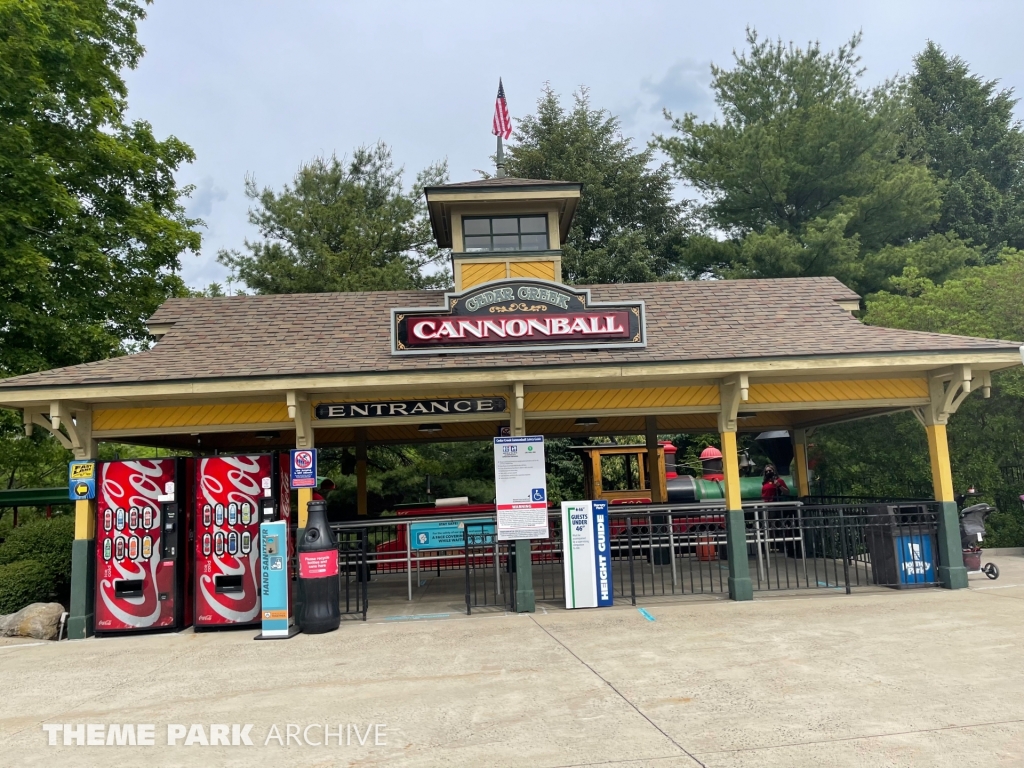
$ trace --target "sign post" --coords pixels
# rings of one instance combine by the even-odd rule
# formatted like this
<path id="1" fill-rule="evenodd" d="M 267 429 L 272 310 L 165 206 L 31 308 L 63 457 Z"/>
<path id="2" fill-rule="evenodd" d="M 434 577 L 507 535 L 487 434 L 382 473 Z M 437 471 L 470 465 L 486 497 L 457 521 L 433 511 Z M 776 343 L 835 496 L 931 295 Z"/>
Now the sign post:
<path id="1" fill-rule="evenodd" d="M 613 590 L 608 511 L 607 501 L 574 501 L 562 502 L 563 560 L 565 575 L 565 592 L 566 608 L 607 607 L 613 604 Z"/>

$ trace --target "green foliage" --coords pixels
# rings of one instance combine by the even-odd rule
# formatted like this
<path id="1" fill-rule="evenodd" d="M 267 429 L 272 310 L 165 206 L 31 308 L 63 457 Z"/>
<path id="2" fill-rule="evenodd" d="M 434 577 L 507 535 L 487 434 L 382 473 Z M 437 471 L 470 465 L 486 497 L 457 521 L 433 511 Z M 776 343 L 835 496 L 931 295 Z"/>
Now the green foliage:
<path id="1" fill-rule="evenodd" d="M 815 431 L 809 445 L 810 462 L 818 482 L 812 484 L 812 494 L 817 494 L 877 498 L 932 498 L 932 491 L 928 447 L 923 428 L 910 413 L 902 413 L 878 418 L 823 427 Z"/>
<path id="2" fill-rule="evenodd" d="M 51 597 L 54 590 L 53 578 L 48 568 L 35 560 L 22 560 L 9 564 L 0 565 L 0 614 L 13 613 L 34 602 L 47 602 Z"/>
<path id="3" fill-rule="evenodd" d="M 26 437 L 20 415 L 9 411 L 0 411 L 0 470 L 4 473 L 0 480 L 0 485 L 5 488 L 28 487 L 49 487 L 66 484 L 67 463 L 71 458 L 71 452 L 66 450 L 42 428 L 34 428 L 32 437 Z"/>
<path id="4" fill-rule="evenodd" d="M 538 100 L 536 113 L 519 120 L 516 141 L 507 151 L 507 171 L 514 177 L 582 182 L 582 197 L 562 252 L 563 280 L 579 284 L 652 281 L 677 278 L 678 251 L 684 240 L 683 205 L 673 201 L 671 176 L 664 166 L 654 164 L 653 149 L 635 150 L 630 139 L 622 135 L 618 119 L 605 110 L 592 107 L 586 88 L 575 93 L 573 107 L 567 111 L 561 104 L 558 95 L 548 85 Z"/>
<path id="5" fill-rule="evenodd" d="M 3 180 L 0 216 L 0 377 L 108 357 L 148 343 L 145 320 L 166 297 L 179 293 L 184 286 L 176 273 L 182 251 L 199 249 L 198 221 L 186 218 L 180 199 L 190 191 L 177 188 L 173 172 L 193 158 L 192 149 L 174 137 L 158 141 L 147 122 L 126 120 L 126 89 L 121 72 L 135 67 L 144 51 L 136 38 L 136 25 L 145 13 L 133 0 L 27 0 L 0 3 L 0 176 Z"/>
<path id="6" fill-rule="evenodd" d="M 882 292 L 867 301 L 866 323 L 925 331 L 1024 340 L 1024 305 L 1021 301 L 1021 287 L 1024 283 L 1024 254 L 1005 249 L 996 264 L 965 269 L 938 286 L 911 267 L 893 284 L 898 292 Z M 1018 497 L 1024 490 L 1024 369 L 1016 368 L 994 374 L 991 398 L 986 400 L 973 393 L 950 420 L 948 429 L 955 490 L 961 492 L 973 485 L 1001 511 L 990 519 L 989 546 L 1024 546 L 1024 514 Z"/>
<path id="7" fill-rule="evenodd" d="M 927 157 L 928 167 L 945 182 L 940 219 L 935 227 L 936 231 L 953 233 L 992 252 L 1004 245 L 1024 249 L 1024 133 L 1012 112 L 1017 102 L 1009 89 L 997 90 L 998 81 L 987 81 L 971 73 L 967 63 L 958 57 L 949 56 L 930 40 L 924 50 L 915 57 L 914 70 L 909 79 L 908 99 L 916 118 L 910 125 L 911 133 Z"/>
<path id="8" fill-rule="evenodd" d="M 45 567 L 54 583 L 68 583 L 71 575 L 71 553 L 74 536 L 74 516 L 70 514 L 63 514 L 49 519 L 41 519 L 11 530 L 0 547 L 0 565 L 8 565 L 21 561 L 32 561 Z"/>
<path id="9" fill-rule="evenodd" d="M 886 247 L 897 247 L 927 234 L 939 214 L 940 189 L 922 163 L 906 151 L 904 124 L 910 119 L 899 87 L 892 82 L 866 91 L 859 84 L 858 34 L 835 52 L 825 52 L 814 42 L 805 49 L 760 39 L 752 29 L 747 32 L 748 52 L 736 55 L 733 69 L 712 66 L 712 85 L 722 118 L 703 123 L 692 113 L 671 121 L 674 135 L 657 137 L 656 144 L 668 154 L 675 172 L 708 200 L 700 212 L 712 230 L 725 233 L 729 239 L 695 238 L 684 254 L 691 274 L 733 277 L 772 277 L 834 275 L 864 293 L 884 287 L 884 280 L 865 269 L 864 258 Z"/>
<path id="10" fill-rule="evenodd" d="M 245 242 L 248 255 L 235 251 L 221 251 L 217 259 L 232 270 L 234 277 L 259 294 L 408 289 L 450 285 L 447 271 L 428 275 L 427 269 L 442 264 L 446 256 L 434 244 L 422 194 L 422 187 L 446 182 L 447 170 L 445 163 L 433 165 L 421 172 L 413 189 L 405 191 L 402 180 L 403 169 L 395 167 L 390 149 L 381 142 L 374 146 L 357 148 L 347 165 L 336 157 L 315 159 L 300 168 L 292 183 L 278 193 L 269 188 L 259 189 L 252 177 L 246 180 L 246 194 L 255 203 L 248 220 L 258 228 L 263 241 Z"/>
<path id="11" fill-rule="evenodd" d="M 546 477 L 549 504 L 560 505 L 562 501 L 584 499 L 584 480 L 583 461 L 580 452 L 571 450 L 570 446 L 590 442 L 567 438 L 545 439 Z"/>

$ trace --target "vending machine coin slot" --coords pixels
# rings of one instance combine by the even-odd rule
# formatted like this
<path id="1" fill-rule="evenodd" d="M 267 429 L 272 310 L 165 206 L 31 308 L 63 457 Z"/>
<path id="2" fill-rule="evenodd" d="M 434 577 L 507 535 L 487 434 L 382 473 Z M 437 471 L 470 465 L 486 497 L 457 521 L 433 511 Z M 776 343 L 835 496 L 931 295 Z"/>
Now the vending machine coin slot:
<path id="1" fill-rule="evenodd" d="M 215 587 L 216 593 L 239 593 L 243 592 L 242 575 L 218 575 L 214 577 Z"/>
<path id="2" fill-rule="evenodd" d="M 143 597 L 144 580 L 130 580 L 120 579 L 114 581 L 115 596 L 117 598 Z"/>
<path id="3" fill-rule="evenodd" d="M 170 559 L 176 557 L 178 546 L 178 538 L 176 534 L 178 522 L 179 507 L 177 503 L 165 503 L 161 505 L 164 533 L 165 534 L 161 537 L 162 559 Z"/>

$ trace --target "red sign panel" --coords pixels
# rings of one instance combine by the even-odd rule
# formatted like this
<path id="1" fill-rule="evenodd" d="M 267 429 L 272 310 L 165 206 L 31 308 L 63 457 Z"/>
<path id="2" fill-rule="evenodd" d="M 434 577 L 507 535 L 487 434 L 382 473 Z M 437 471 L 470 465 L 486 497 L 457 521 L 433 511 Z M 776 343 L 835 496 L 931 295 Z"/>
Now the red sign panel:
<path id="1" fill-rule="evenodd" d="M 588 290 L 581 291 L 559 284 L 533 280 L 503 280 L 477 287 L 459 294 L 447 294 L 444 308 L 393 309 L 393 354 L 411 354 L 607 347 L 642 347 L 646 345 L 643 303 L 604 304 L 592 302 Z"/>
<path id="2" fill-rule="evenodd" d="M 299 562 L 299 574 L 301 578 L 322 578 L 335 576 L 339 575 L 339 566 L 337 549 L 328 551 L 307 553 L 300 552 L 298 556 Z"/>

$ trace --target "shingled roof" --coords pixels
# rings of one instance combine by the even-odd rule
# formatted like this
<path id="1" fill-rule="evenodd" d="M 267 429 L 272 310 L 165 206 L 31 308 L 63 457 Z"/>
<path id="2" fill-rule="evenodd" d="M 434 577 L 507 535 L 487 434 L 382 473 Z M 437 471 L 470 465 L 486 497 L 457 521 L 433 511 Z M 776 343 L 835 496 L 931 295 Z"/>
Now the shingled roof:
<path id="1" fill-rule="evenodd" d="M 107 384 L 204 379 L 315 375 L 499 367 L 574 366 L 901 353 L 1015 351 L 1020 342 L 887 329 L 862 324 L 837 303 L 856 300 L 858 296 L 833 278 L 713 281 L 604 285 L 590 287 L 593 301 L 642 300 L 646 302 L 647 348 L 404 356 L 393 356 L 390 351 L 390 308 L 441 306 L 443 291 L 366 292 L 170 299 L 151 317 L 151 325 L 169 328 L 154 347 L 138 354 L 0 380 L 0 388 Z"/>

